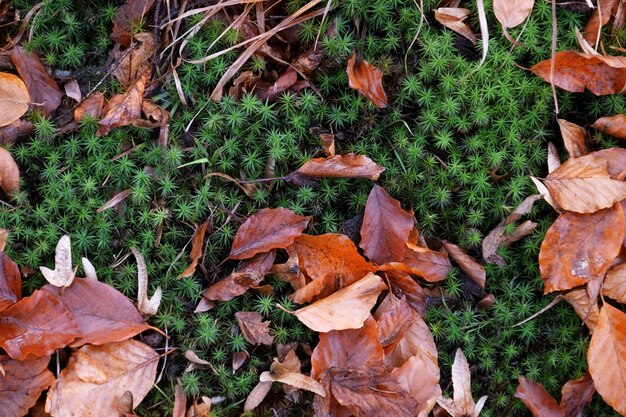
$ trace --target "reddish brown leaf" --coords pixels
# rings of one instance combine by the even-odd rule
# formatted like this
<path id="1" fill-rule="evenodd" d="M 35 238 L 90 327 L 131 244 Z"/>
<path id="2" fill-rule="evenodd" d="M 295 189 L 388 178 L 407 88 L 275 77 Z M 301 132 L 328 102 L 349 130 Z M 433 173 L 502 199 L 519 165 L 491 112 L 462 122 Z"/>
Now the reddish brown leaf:
<path id="1" fill-rule="evenodd" d="M 389 283 L 391 292 L 398 298 L 404 297 L 411 308 L 417 312 L 420 316 L 424 317 L 426 308 L 426 297 L 420 285 L 409 275 L 403 272 L 390 270 L 384 273 Z"/>
<path id="2" fill-rule="evenodd" d="M 485 268 L 472 257 L 467 254 L 462 248 L 450 242 L 444 241 L 443 245 L 449 255 L 468 275 L 473 280 L 483 289 L 485 289 L 486 275 Z"/>
<path id="3" fill-rule="evenodd" d="M 470 10 L 465 8 L 453 7 L 442 7 L 434 10 L 435 19 L 444 26 L 459 34 L 469 40 L 472 44 L 476 45 L 477 40 L 474 34 L 464 21 L 470 15 Z"/>
<path id="4" fill-rule="evenodd" d="M 111 98 L 104 109 L 105 115 L 103 119 L 99 122 L 97 135 L 100 136 L 107 134 L 111 129 L 132 124 L 135 120 L 140 118 L 144 91 L 151 74 L 150 67 L 137 80 L 137 81 L 129 86 L 125 93 L 116 95 Z"/>
<path id="5" fill-rule="evenodd" d="M 605 302 L 601 310 L 599 321 L 591 340 L 587 354 L 589 369 L 596 389 L 606 403 L 622 415 L 626 415 L 626 370 L 626 322 L 626 314 L 620 310 Z"/>
<path id="6" fill-rule="evenodd" d="M 243 259 L 250 258 L 259 253 L 267 252 L 273 249 L 285 248 L 293 243 L 294 239 L 301 235 L 311 218 L 297 215 L 290 210 L 285 208 L 280 208 L 272 209 L 270 208 L 261 210 L 246 220 L 240 227 L 235 236 L 229 257 L 231 259 Z"/>
<path id="7" fill-rule="evenodd" d="M 414 315 L 409 327 L 405 331 L 403 337 L 393 350 L 386 355 L 385 360 L 386 367 L 391 369 L 400 367 L 413 357 L 417 357 L 422 364 L 428 364 L 436 369 L 437 376 L 439 374 L 437 349 L 432 335 L 428 327 L 422 318 L 418 315 Z"/>
<path id="8" fill-rule="evenodd" d="M 404 336 L 405 332 L 413 318 L 414 312 L 409 306 L 405 299 L 398 299 L 390 292 L 377 310 L 375 316 L 379 330 L 378 335 L 379 341 L 386 352 L 391 352 Z"/>
<path id="9" fill-rule="evenodd" d="M 519 384 L 515 393 L 515 397 L 521 400 L 532 413 L 534 417 L 565 417 L 565 414 L 554 398 L 546 391 L 542 385 L 526 378 L 519 376 L 518 377 Z"/>
<path id="10" fill-rule="evenodd" d="M 616 3 L 616 0 L 598 0 L 594 12 L 587 23 L 584 29 L 584 38 L 592 47 L 598 43 L 602 27 L 606 25 L 610 20 L 612 16 L 612 11 Z"/>
<path id="11" fill-rule="evenodd" d="M 296 172 L 300 174 L 312 177 L 355 178 L 364 178 L 376 181 L 385 168 L 378 165 L 368 157 L 364 155 L 359 155 L 352 153 L 341 155 L 337 155 L 327 158 L 318 158 L 312 159 L 304 163 Z"/>
<path id="12" fill-rule="evenodd" d="M 582 127 L 563 119 L 557 119 L 560 129 L 561 135 L 563 139 L 565 147 L 567 150 L 570 158 L 575 158 L 589 154 L 588 153 L 586 143 L 587 131 Z"/>
<path id="13" fill-rule="evenodd" d="M 0 72 L 0 108 L 2 108 L 0 115 L 0 128 L 11 124 L 20 118 L 28 110 L 30 102 L 30 96 L 26 86 L 20 78 L 12 74 L 8 73 Z"/>
<path id="14" fill-rule="evenodd" d="M 417 356 L 412 356 L 400 367 L 393 369 L 391 375 L 397 380 L 400 385 L 418 404 L 418 408 L 413 416 L 427 416 L 436 404 L 436 400 L 441 396 L 441 389 L 439 385 L 440 372 L 437 363 L 428 358 Z"/>
<path id="15" fill-rule="evenodd" d="M 86 98 L 83 102 L 78 105 L 74 111 L 74 121 L 77 123 L 81 121 L 85 116 L 88 116 L 95 119 L 99 119 L 103 109 L 104 105 L 104 97 L 103 93 L 99 92 L 95 92 Z"/>
<path id="16" fill-rule="evenodd" d="M 545 284 L 545 293 L 568 289 L 585 284 L 594 278 L 602 276 L 607 270 L 613 260 L 620 252 L 624 236 L 624 214 L 620 205 L 616 203 L 612 208 L 601 210 L 595 213 L 585 215 L 569 212 L 561 215 L 549 229 L 542 243 L 539 255 L 539 264 L 542 278 Z"/>
<path id="17" fill-rule="evenodd" d="M 86 344 L 101 345 L 128 339 L 139 333 L 151 328 L 142 317 L 137 309 L 127 297 L 112 287 L 96 280 L 77 277 L 69 287 L 62 289 L 49 284 L 42 288 L 58 299 L 69 312 L 74 319 L 83 336 L 70 343 L 70 347 L 78 347 Z"/>
<path id="18" fill-rule="evenodd" d="M 24 298 L 10 307 L 0 312 L 0 345 L 12 359 L 25 360 L 32 356 L 36 357 L 49 355 L 59 348 L 64 347 L 82 335 L 79 328 L 68 311 L 58 299 L 46 291 L 36 290 L 31 296 Z"/>
<path id="19" fill-rule="evenodd" d="M 113 21 L 113 31 L 110 38 L 128 48 L 132 40 L 133 29 L 138 22 L 142 20 L 154 5 L 155 0 L 127 0 L 121 8 Z"/>
<path id="20" fill-rule="evenodd" d="M 34 126 L 31 122 L 21 119 L 19 119 L 14 122 L 4 127 L 0 128 L 0 145 L 4 145 L 9 144 L 16 142 L 20 138 L 25 137 L 31 134 L 34 130 Z"/>
<path id="21" fill-rule="evenodd" d="M 626 116 L 622 114 L 618 114 L 613 116 L 607 117 L 602 117 L 595 121 L 592 125 L 592 127 L 610 135 L 622 139 L 626 139 Z"/>
<path id="22" fill-rule="evenodd" d="M 21 78 L 25 83 L 29 93 L 32 107 L 40 112 L 47 117 L 51 115 L 60 105 L 63 95 L 59 87 L 56 83 L 46 72 L 37 55 L 33 53 L 28 53 L 23 47 L 15 46 L 11 52 L 11 59 L 17 70 Z"/>
<path id="23" fill-rule="evenodd" d="M 626 67 L 615 63 L 615 57 L 606 57 L 579 53 L 572 51 L 561 51 L 556 53 L 555 60 L 554 82 L 556 86 L 571 92 L 582 92 L 587 89 L 596 95 L 616 94 L 622 92 L 626 83 Z M 547 82 L 550 82 L 550 72 L 551 60 L 548 59 L 537 64 L 531 68 L 532 72 Z"/>
<path id="24" fill-rule="evenodd" d="M 356 59 L 356 54 L 353 54 L 348 63 L 347 71 L 350 88 L 355 89 L 368 98 L 379 108 L 386 108 L 388 104 L 386 95 L 382 85 L 382 72 L 366 61 L 360 60 L 357 64 Z"/>
<path id="25" fill-rule="evenodd" d="M 414 222 L 413 216 L 402 209 L 399 202 L 391 197 L 382 187 L 375 184 L 369 195 L 366 205 L 363 222 L 360 233 L 362 238 L 359 246 L 363 249 L 366 256 L 373 261 L 379 264 L 403 260 L 406 249 L 405 245 L 413 228 Z"/>
<path id="26" fill-rule="evenodd" d="M 0 372 L 0 409 L 3 417 L 21 417 L 27 415 L 29 410 L 37 401 L 41 393 L 51 385 L 55 378 L 53 374 L 47 369 L 51 357 L 47 356 L 20 361 L 13 360 L 4 355 L 0 355 L 0 368 L 4 369 L 4 374 Z"/>
<path id="27" fill-rule="evenodd" d="M 186 408 L 187 400 L 186 395 L 181 382 L 180 379 L 177 379 L 177 383 L 174 390 L 174 404 L 172 413 L 172 417 L 185 417 L 186 413 L 187 407 Z"/>
<path id="28" fill-rule="evenodd" d="M 256 96 L 261 100 L 274 100 L 281 94 L 295 85 L 298 80 L 298 74 L 293 68 L 289 67 L 285 71 L 272 85 L 264 85 L 264 83 L 258 83 L 254 91 Z"/>
<path id="29" fill-rule="evenodd" d="M 114 55 L 116 61 L 114 65 L 116 65 L 113 74 L 123 87 L 127 87 L 134 83 L 151 65 L 149 61 L 152 57 L 157 47 L 156 42 L 152 33 L 138 33 L 134 35 L 135 43 L 128 49 L 121 51 L 118 50 Z"/>
<path id="30" fill-rule="evenodd" d="M 626 264 L 622 263 L 610 268 L 607 273 L 604 279 L 602 289 L 602 294 L 626 305 Z"/>
<path id="31" fill-rule="evenodd" d="M 17 264 L 10 259 L 5 253 L 0 252 L 0 312 L 17 302 L 21 299 L 21 275 Z"/>
<path id="32" fill-rule="evenodd" d="M 335 156 L 335 136 L 334 134 L 330 134 L 322 133 L 324 134 L 320 134 L 320 139 L 322 147 L 323 150 L 326 156 L 327 157 L 331 157 Z"/>
<path id="33" fill-rule="evenodd" d="M 425 248 L 419 247 L 406 242 L 407 249 L 402 263 L 408 267 L 409 272 L 417 275 L 430 282 L 436 282 L 445 279 L 452 267 L 447 255 L 442 253 Z"/>
<path id="34" fill-rule="evenodd" d="M 256 312 L 236 312 L 235 316 L 238 322 L 240 330 L 247 341 L 254 345 L 263 344 L 268 345 L 272 345 L 274 337 L 269 334 L 270 321 L 266 321 L 264 322 L 261 314 Z"/>
<path id="35" fill-rule="evenodd" d="M 591 402 L 595 389 L 593 381 L 590 374 L 588 373 L 576 380 L 569 380 L 562 388 L 561 407 L 564 411 L 565 417 L 582 417 L 584 408 Z"/>
<path id="36" fill-rule="evenodd" d="M 4 148 L 0 147 L 0 187 L 8 197 L 12 199 L 19 190 L 19 183 L 20 175 L 19 168 L 10 153 Z"/>
<path id="37" fill-rule="evenodd" d="M 207 220 L 198 227 L 194 234 L 192 242 L 192 247 L 190 255 L 191 262 L 185 270 L 179 275 L 179 279 L 192 276 L 195 272 L 198 262 L 202 254 L 202 249 L 204 241 L 205 234 L 210 220 Z"/>

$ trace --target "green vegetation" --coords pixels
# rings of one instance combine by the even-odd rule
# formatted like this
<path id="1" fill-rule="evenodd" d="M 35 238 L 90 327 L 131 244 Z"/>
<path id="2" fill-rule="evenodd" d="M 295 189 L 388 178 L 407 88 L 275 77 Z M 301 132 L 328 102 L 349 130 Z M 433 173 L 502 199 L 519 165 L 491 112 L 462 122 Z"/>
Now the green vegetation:
<path id="1" fill-rule="evenodd" d="M 224 396 L 216 416 L 236 410 L 270 362 L 274 351 L 250 346 L 236 328 L 235 311 L 257 311 L 271 319 L 276 342 L 300 341 L 315 344 L 310 331 L 275 306 L 276 302 L 291 309 L 283 282 L 269 279 L 277 294 L 268 297 L 252 292 L 201 314 L 192 313 L 208 281 L 198 272 L 194 278 L 176 279 L 188 261 L 184 247 L 198 225 L 210 217 L 212 225 L 204 261 L 210 282 L 224 276 L 235 264 L 215 267 L 225 258 L 240 222 L 262 207 L 286 207 L 299 214 L 314 215 L 309 234 L 336 232 L 346 221 L 362 212 L 372 183 L 363 180 L 323 179 L 318 184 L 301 186 L 279 181 L 272 190 L 260 183 L 250 199 L 233 184 L 205 174 L 218 171 L 235 177 L 262 178 L 270 160 L 277 176 L 288 174 L 309 158 L 321 155 L 319 131 L 336 133 L 338 153 L 354 152 L 367 155 L 386 168 L 380 185 L 415 211 L 422 234 L 454 241 L 479 258 L 482 238 L 534 189 L 528 176 L 545 174 L 546 142 L 557 141 L 551 87 L 522 68 L 549 57 L 551 25 L 550 3 L 538 1 L 520 39 L 526 48 L 513 48 L 493 23 L 488 60 L 479 67 L 478 51 L 431 18 L 436 1 L 425 0 L 426 21 L 414 3 L 406 0 L 346 0 L 338 2 L 321 29 L 319 19 L 301 25 L 299 50 L 306 50 L 331 23 L 337 26 L 337 37 L 321 39 L 326 58 L 312 80 L 323 96 L 307 88 L 300 94 L 285 93 L 274 103 L 263 102 L 248 93 L 239 100 L 226 95 L 219 104 L 208 100 L 209 92 L 239 54 L 234 50 L 204 64 L 183 63 L 178 72 L 189 109 L 181 104 L 174 82 L 166 83 L 153 99 L 172 113 L 169 148 L 159 149 L 152 131 L 133 128 L 115 129 L 105 137 L 95 137 L 97 121 L 86 120 L 80 130 L 67 136 L 56 136 L 53 122 L 34 114 L 35 136 L 10 148 L 22 171 L 22 189 L 13 206 L 0 208 L 0 224 L 11 229 L 7 252 L 19 264 L 33 268 L 52 263 L 55 244 L 63 233 L 71 234 L 76 262 L 86 254 L 96 267 L 100 278 L 132 298 L 136 296 L 136 267 L 130 260 L 113 267 L 132 245 L 146 256 L 151 288 L 163 287 L 164 303 L 151 323 L 171 335 L 170 345 L 193 350 L 213 367 L 182 374 L 187 361 L 179 355 L 168 361 L 160 391 L 155 389 L 137 412 L 143 416 L 162 416 L 172 409 L 172 383 L 179 376 L 188 395 Z M 563 383 L 586 372 L 587 332 L 571 308 L 562 302 L 538 318 L 517 327 L 511 327 L 548 304 L 536 264 L 539 245 L 554 216 L 543 203 L 528 216 L 540 223 L 535 234 L 500 252 L 508 267 L 488 266 L 487 290 L 498 300 L 492 310 L 482 312 L 463 272 L 455 269 L 443 287 L 457 300 L 441 302 L 428 310 L 426 319 L 438 345 L 443 376 L 447 380 L 455 349 L 461 346 L 473 368 L 474 393 L 490 395 L 483 416 L 526 415 L 527 411 L 513 396 L 519 374 L 539 381 L 555 396 Z M 48 0 L 31 22 L 34 36 L 27 46 L 39 53 L 46 65 L 71 69 L 102 65 L 112 44 L 108 37 L 117 3 L 90 1 L 79 7 L 69 0 Z M 346 61 L 355 50 L 383 71 L 390 108 L 381 111 L 347 85 Z M 617 95 L 602 99 L 559 92 L 560 109 L 567 119 L 584 124 L 600 116 L 626 111 L 626 100 Z M 188 42 L 188 59 L 201 59 L 227 25 L 212 19 Z M 575 28 L 583 26 L 587 16 L 563 9 L 558 11 L 559 49 L 576 48 Z M 244 68 L 267 78 L 272 67 L 269 59 L 254 58 Z M 118 207 L 97 213 L 97 209 L 117 193 L 132 188 L 132 194 Z M 246 349 L 252 357 L 239 371 L 231 371 L 231 353 Z M 215 51 L 234 45 L 240 37 L 232 30 L 211 49 Z M 41 286 L 43 279 L 38 273 L 25 281 L 27 292 Z M 593 416 L 614 416 L 605 405 L 595 401 Z M 306 2 L 289 0 L 283 8 L 292 13 Z M 605 137 L 593 137 L 596 147 L 609 146 Z M 101 88 L 115 92 L 116 83 L 106 82 Z M 23 11 L 35 1 L 16 1 Z M 475 9 L 469 26 L 478 29 Z M 178 167 L 205 158 L 210 162 Z M 190 18 L 184 24 L 190 28 L 198 19 Z M 418 30 L 417 42 L 407 50 Z"/>

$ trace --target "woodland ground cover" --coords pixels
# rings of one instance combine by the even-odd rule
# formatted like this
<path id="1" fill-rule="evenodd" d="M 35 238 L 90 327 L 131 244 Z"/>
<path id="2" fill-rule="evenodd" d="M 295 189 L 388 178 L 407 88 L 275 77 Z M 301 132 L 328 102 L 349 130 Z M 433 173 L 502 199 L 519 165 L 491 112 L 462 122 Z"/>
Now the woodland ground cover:
<path id="1" fill-rule="evenodd" d="M 134 412 L 142 416 L 172 415 L 177 381 L 191 403 L 205 396 L 221 400 L 212 406 L 213 415 L 236 415 L 277 352 L 277 345 L 298 342 L 300 361 L 318 342 L 320 336 L 290 312 L 300 307 L 290 296 L 294 290 L 275 273 L 265 278 L 270 287 L 247 291 L 229 300 L 218 298 L 210 310 L 203 291 L 239 267 L 231 249 L 239 229 L 254 214 L 268 208 L 283 208 L 308 219 L 307 235 L 341 233 L 359 244 L 374 177 L 370 169 L 385 168 L 375 182 L 402 205 L 431 249 L 439 249 L 442 240 L 453 242 L 482 263 L 484 238 L 535 190 L 530 176 L 547 177 L 548 142 L 555 142 L 564 160 L 567 154 L 556 120 L 552 86 L 525 69 L 551 57 L 552 3 L 538 1 L 524 24 L 507 31 L 524 46 L 514 46 L 503 34 L 490 1 L 485 1 L 490 37 L 488 54 L 481 66 L 482 46 L 441 26 L 434 17 L 435 1 L 376 0 L 335 2 L 322 20 L 325 3 L 314 4 L 318 14 L 272 37 L 218 90 L 225 73 L 236 64 L 245 47 L 227 49 L 274 27 L 309 4 L 299 0 L 254 5 L 234 4 L 196 13 L 208 2 L 131 2 L 146 7 L 122 29 L 114 24 L 123 2 L 49 0 L 42 2 L 16 1 L 1 10 L 8 40 L 17 35 L 23 18 L 32 10 L 17 46 L 36 54 L 60 86 L 76 80 L 83 96 L 95 88 L 107 98 L 133 90 L 149 68 L 140 96 L 157 106 L 140 110 L 144 120 L 131 126 L 96 115 L 69 128 L 75 103 L 68 97 L 51 112 L 31 110 L 23 120 L 33 124 L 28 136 L 4 143 L 20 169 L 20 188 L 0 208 L 0 226 L 9 230 L 5 253 L 22 268 L 25 296 L 45 285 L 39 266 L 53 267 L 55 246 L 64 233 L 70 235 L 75 266 L 84 255 L 94 265 L 99 279 L 133 300 L 137 299 L 138 266 L 128 258 L 132 247 L 144 255 L 150 295 L 159 287 L 163 290 L 161 305 L 147 322 L 166 333 L 169 340 L 151 333 L 150 345 L 160 353 L 176 347 L 160 365 L 161 380 Z M 524 216 L 538 224 L 532 233 L 507 247 L 499 247 L 500 265 L 484 262 L 486 279 L 483 288 L 453 261 L 444 279 L 424 280 L 424 320 L 436 344 L 443 396 L 452 397 L 450 370 L 459 347 L 471 366 L 473 394 L 489 396 L 480 416 L 528 415 L 525 405 L 514 397 L 520 375 L 541 383 L 556 399 L 565 381 L 585 376 L 590 335 L 572 307 L 562 301 L 535 318 L 515 326 L 550 304 L 554 297 L 545 294 L 538 261 L 542 240 L 557 217 L 551 206 L 540 200 Z M 586 127 L 601 117 L 626 113 L 624 96 L 617 94 L 598 97 L 589 92 L 576 94 L 558 89 L 559 117 Z M 374 163 L 353 179 L 290 175 L 312 158 L 326 157 L 322 145 L 333 136 L 336 155 L 365 155 Z M 557 5 L 557 51 L 579 50 L 576 28 L 583 29 L 593 11 L 584 3 Z M 286 396 L 277 384 L 253 415 L 312 415 L 311 394 Z M 350 87 L 346 67 L 353 54 L 381 71 L 386 107 L 379 91 L 367 97 Z M 242 312 L 257 312 L 269 323 L 270 344 L 255 344 L 241 328 Z M 616 139 L 593 128 L 587 144 L 591 151 L 616 146 Z M 606 29 L 602 39 L 606 51 L 624 44 L 624 29 Z M 596 395 L 587 411 L 591 416 L 612 416 L 617 414 Z M 467 2 L 469 28 L 478 34 L 480 24 L 476 4 Z M 206 362 L 189 370 L 189 350 Z M 368 259 L 380 266 L 391 259 L 377 259 L 362 246 Z M 275 263 L 284 264 L 292 253 L 279 252 Z M 1 70 L 15 73 L 14 64 L 7 58 Z M 114 72 L 129 55 L 138 61 L 123 64 L 124 72 Z M 303 370 L 308 375 L 312 360 L 304 359 Z M 198 266 L 188 270 L 190 251 Z M 514 232 L 516 224 L 506 225 L 505 234 Z M 289 61 L 300 73 L 287 73 Z M 227 51 L 207 61 L 208 54 Z M 303 64 L 299 56 L 318 62 Z M 245 361 L 234 369 L 233 360 Z"/>

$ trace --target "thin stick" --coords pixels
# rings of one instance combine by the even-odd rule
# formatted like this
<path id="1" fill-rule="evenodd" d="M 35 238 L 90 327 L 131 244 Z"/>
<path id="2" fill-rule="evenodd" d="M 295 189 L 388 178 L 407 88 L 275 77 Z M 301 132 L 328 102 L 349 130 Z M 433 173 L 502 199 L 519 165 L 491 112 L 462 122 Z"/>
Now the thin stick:
<path id="1" fill-rule="evenodd" d="M 563 298 L 563 297 L 559 295 L 554 298 L 548 305 L 526 319 L 510 327 L 513 328 L 517 327 L 537 317 L 550 309 L 560 302 Z"/>
<path id="2" fill-rule="evenodd" d="M 557 34 L 556 6 L 555 0 L 552 0 L 552 40 L 551 51 L 550 74 L 550 82 L 554 101 L 555 111 L 558 116 L 559 113 L 559 108 L 555 85 L 554 81 L 555 63 L 556 50 Z"/>

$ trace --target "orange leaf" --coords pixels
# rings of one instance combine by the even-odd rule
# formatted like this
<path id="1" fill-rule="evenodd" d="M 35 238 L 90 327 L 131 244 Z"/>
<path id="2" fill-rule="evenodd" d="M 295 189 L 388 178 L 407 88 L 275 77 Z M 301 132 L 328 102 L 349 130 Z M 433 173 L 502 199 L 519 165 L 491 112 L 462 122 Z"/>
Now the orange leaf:
<path id="1" fill-rule="evenodd" d="M 470 10 L 465 8 L 453 7 L 442 7 L 434 10 L 435 19 L 444 26 L 466 38 L 475 45 L 477 41 L 476 37 L 469 27 L 463 21 L 470 15 Z"/>
<path id="2" fill-rule="evenodd" d="M 515 397 L 521 400 L 532 413 L 534 417 L 565 417 L 565 414 L 554 398 L 546 391 L 542 385 L 529 379 L 519 376 L 518 377 L 519 384 L 515 393 Z"/>
<path id="3" fill-rule="evenodd" d="M 0 312 L 17 302 L 21 299 L 21 274 L 16 263 L 11 260 L 5 253 L 0 252 Z"/>
<path id="4" fill-rule="evenodd" d="M 602 288 L 602 294 L 615 300 L 621 303 L 626 303 L 626 264 L 622 263 L 614 266 L 609 269 L 605 277 Z"/>
<path id="5" fill-rule="evenodd" d="M 209 224 L 209 220 L 207 220 L 198 227 L 194 234 L 192 244 L 192 249 L 190 255 L 191 262 L 185 270 L 179 275 L 179 279 L 192 276 L 197 268 L 198 261 L 202 254 L 202 249 L 205 235 L 207 228 Z"/>
<path id="6" fill-rule="evenodd" d="M 0 355 L 0 369 L 4 369 L 4 374 L 0 373 L 0 409 L 3 417 L 21 417 L 28 414 L 29 409 L 34 406 L 43 390 L 47 389 L 54 380 L 54 376 L 47 368 L 50 360 L 49 356 L 40 357 L 21 361 L 13 360 L 4 355 Z"/>
<path id="7" fill-rule="evenodd" d="M 69 344 L 72 347 L 78 347 L 86 344 L 101 345 L 124 340 L 132 337 L 139 333 L 151 328 L 142 317 L 138 310 L 128 298 L 112 287 L 96 280 L 83 278 L 76 278 L 70 286 L 62 289 L 49 284 L 41 289 L 51 294 L 62 303 L 71 315 L 82 333 L 81 337 Z"/>
<path id="8" fill-rule="evenodd" d="M 582 127 L 563 119 L 557 119 L 562 137 L 570 158 L 576 158 L 588 154 L 588 151 L 586 147 L 586 143 L 587 131 Z"/>
<path id="9" fill-rule="evenodd" d="M 246 220 L 240 227 L 235 236 L 229 257 L 231 259 L 243 259 L 250 258 L 259 253 L 267 252 L 273 249 L 284 248 L 292 244 L 295 238 L 301 235 L 303 230 L 306 228 L 311 217 L 304 217 L 297 215 L 290 210 L 285 208 L 280 208 L 272 209 L 270 208 L 261 210 Z"/>
<path id="10" fill-rule="evenodd" d="M 247 341 L 254 345 L 263 344 L 268 345 L 272 345 L 274 337 L 269 334 L 269 330 L 270 322 L 268 321 L 263 322 L 262 319 L 263 319 L 262 315 L 256 312 L 236 312 L 235 316 L 238 322 L 240 330 Z"/>
<path id="11" fill-rule="evenodd" d="M 10 153 L 4 148 L 0 147 L 0 187 L 11 200 L 19 190 L 19 183 L 20 175 L 19 168 Z"/>
<path id="12" fill-rule="evenodd" d="M 483 289 L 485 289 L 486 275 L 485 268 L 472 257 L 467 254 L 462 248 L 450 242 L 444 241 L 442 246 L 445 248 L 449 255 L 468 275 L 473 280 Z"/>
<path id="13" fill-rule="evenodd" d="M 610 117 L 602 117 L 595 121 L 592 125 L 592 127 L 610 135 L 622 139 L 626 139 L 626 116 L 622 114 L 618 114 Z"/>
<path id="14" fill-rule="evenodd" d="M 410 307 L 404 298 L 400 299 L 396 298 L 393 294 L 389 293 L 376 312 L 375 316 L 379 330 L 378 337 L 382 347 L 385 349 L 385 352 L 391 352 L 403 337 L 406 330 L 413 318 L 414 312 Z"/>
<path id="15" fill-rule="evenodd" d="M 74 121 L 77 123 L 81 121 L 85 116 L 88 116 L 95 119 L 99 118 L 102 112 L 104 105 L 104 94 L 100 92 L 96 92 L 86 98 L 83 102 L 78 105 L 74 111 Z"/>
<path id="16" fill-rule="evenodd" d="M 331 157 L 335 156 L 335 136 L 334 134 L 322 133 L 320 136 L 321 145 L 326 157 Z"/>
<path id="17" fill-rule="evenodd" d="M 312 159 L 304 163 L 296 172 L 304 175 L 313 177 L 354 178 L 364 178 L 376 181 L 385 169 L 378 165 L 367 156 L 349 153 L 342 155 L 336 155 L 326 158 L 318 158 Z"/>
<path id="18" fill-rule="evenodd" d="M 362 60 L 356 63 L 356 54 L 353 54 L 348 63 L 347 71 L 350 88 L 355 89 L 368 98 L 379 108 L 386 108 L 388 104 L 387 98 L 384 90 L 382 86 L 382 72 L 367 62 Z"/>
<path id="19" fill-rule="evenodd" d="M 585 286 L 580 288 L 576 288 L 568 291 L 563 294 L 563 298 L 573 307 L 577 314 L 587 326 L 592 334 L 595 329 L 599 319 L 599 315 L 600 311 L 598 305 L 597 298 L 593 303 Z"/>
<path id="20" fill-rule="evenodd" d="M 107 104 L 104 118 L 99 122 L 97 136 L 106 135 L 111 129 L 132 124 L 135 120 L 140 118 L 144 91 L 151 74 L 151 70 L 149 67 L 133 84 L 129 86 L 125 93 L 116 95 L 112 97 Z"/>
<path id="21" fill-rule="evenodd" d="M 426 297 L 421 287 L 411 276 L 404 272 L 391 270 L 384 273 L 389 283 L 391 292 L 398 298 L 404 297 L 411 308 L 424 318 L 426 307 Z"/>
<path id="22" fill-rule="evenodd" d="M 545 293 L 573 288 L 587 283 L 594 278 L 602 276 L 607 270 L 613 260 L 620 252 L 624 237 L 624 214 L 620 205 L 616 204 L 611 208 L 602 210 L 595 213 L 584 215 L 569 212 L 560 216 L 549 229 L 542 243 L 539 255 L 539 263 L 541 276 L 545 284 Z"/>
<path id="23" fill-rule="evenodd" d="M 64 347 L 70 343 L 76 338 L 81 336 L 80 330 L 69 312 L 58 299 L 46 291 L 36 290 L 32 295 L 23 299 L 0 313 L 0 345 L 12 359 L 25 360 L 32 356 L 36 357 L 50 355 L 58 348 Z"/>
<path id="24" fill-rule="evenodd" d="M 391 197 L 382 187 L 375 184 L 370 193 L 366 204 L 363 222 L 360 233 L 362 239 L 359 246 L 363 249 L 366 256 L 373 261 L 379 264 L 396 261 L 403 261 L 406 249 L 405 245 L 414 226 L 413 216 L 402 209 L 399 202 Z"/>
<path id="25" fill-rule="evenodd" d="M 601 310 L 599 321 L 591 340 L 587 354 L 589 369 L 596 389 L 606 403 L 622 415 L 626 415 L 626 370 L 626 322 L 626 314 L 605 302 Z"/>
<path id="26" fill-rule="evenodd" d="M 588 373 L 576 380 L 570 380 L 562 387 L 561 394 L 561 407 L 564 411 L 566 417 L 578 417 L 583 415 L 583 409 L 591 402 L 593 394 L 596 390 L 590 374 Z"/>
<path id="27" fill-rule="evenodd" d="M 30 102 L 30 96 L 25 84 L 20 78 L 12 74 L 0 72 L 0 108 L 2 108 L 0 115 L 0 127 L 9 125 L 17 120 L 28 110 Z"/>
<path id="28" fill-rule="evenodd" d="M 408 267 L 409 272 L 417 275 L 429 282 L 437 282 L 445 279 L 452 267 L 447 255 L 439 252 L 417 246 L 407 242 L 407 249 L 402 263 Z"/>

